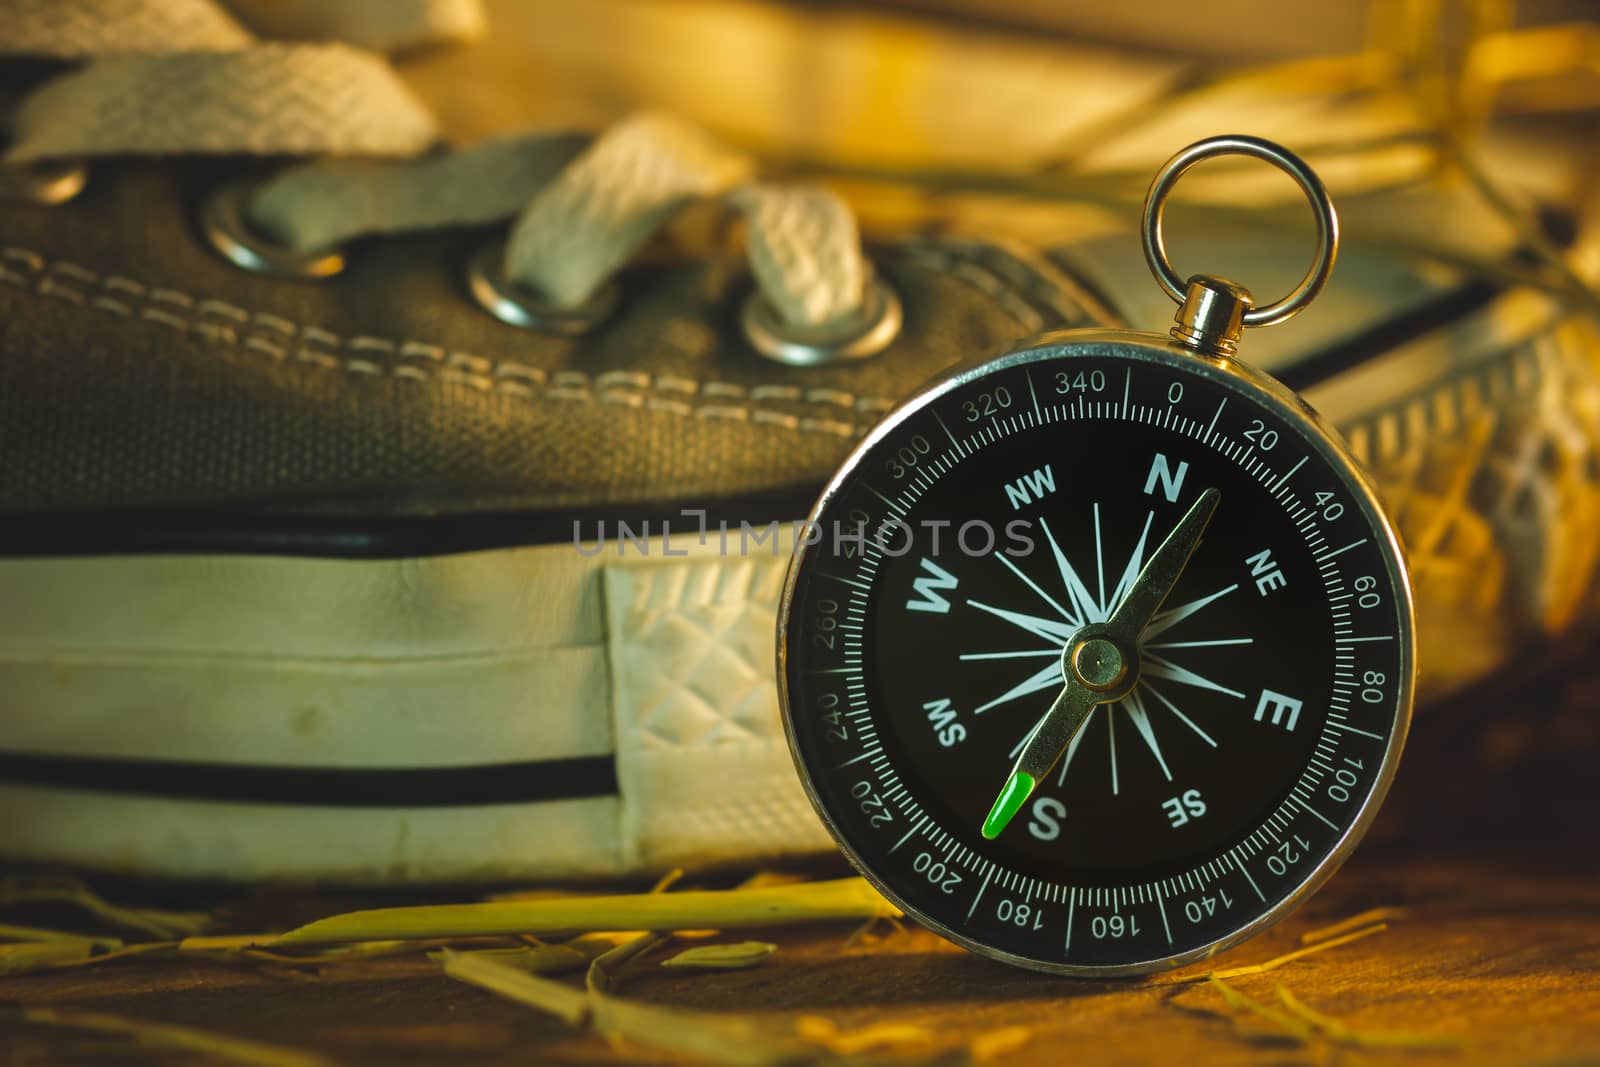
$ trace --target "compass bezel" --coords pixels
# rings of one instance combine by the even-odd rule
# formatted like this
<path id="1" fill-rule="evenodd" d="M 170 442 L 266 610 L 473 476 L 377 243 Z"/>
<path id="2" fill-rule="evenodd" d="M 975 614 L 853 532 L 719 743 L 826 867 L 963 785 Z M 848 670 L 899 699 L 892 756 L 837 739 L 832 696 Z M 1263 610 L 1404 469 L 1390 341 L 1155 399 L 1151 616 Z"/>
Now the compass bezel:
<path id="1" fill-rule="evenodd" d="M 1267 374 L 1236 359 L 1201 354 L 1157 335 L 1121 330 L 1075 330 L 1044 335 L 997 357 L 960 364 L 934 379 L 887 416 L 862 439 L 823 490 L 808 517 L 811 524 L 820 522 L 828 509 L 881 444 L 943 397 L 987 377 L 1029 365 L 1093 356 L 1167 367 L 1208 379 L 1227 391 L 1243 394 L 1295 427 L 1348 489 L 1376 538 L 1394 600 L 1400 676 L 1394 702 L 1394 725 L 1369 792 L 1332 847 L 1291 891 L 1235 930 L 1183 952 L 1120 964 L 1057 963 L 1019 954 L 964 934 L 907 901 L 858 853 L 824 801 L 798 741 L 789 690 L 789 643 L 796 590 L 812 546 L 800 541 L 791 557 L 779 603 L 776 629 L 778 696 L 786 739 L 802 785 L 815 811 L 853 867 L 903 912 L 945 938 L 984 957 L 1038 971 L 1069 976 L 1110 978 L 1147 974 L 1207 959 L 1259 934 L 1291 914 L 1332 877 L 1368 831 L 1391 786 L 1409 729 L 1415 690 L 1415 615 L 1410 583 L 1399 536 L 1372 481 L 1336 432 L 1303 400 Z"/>

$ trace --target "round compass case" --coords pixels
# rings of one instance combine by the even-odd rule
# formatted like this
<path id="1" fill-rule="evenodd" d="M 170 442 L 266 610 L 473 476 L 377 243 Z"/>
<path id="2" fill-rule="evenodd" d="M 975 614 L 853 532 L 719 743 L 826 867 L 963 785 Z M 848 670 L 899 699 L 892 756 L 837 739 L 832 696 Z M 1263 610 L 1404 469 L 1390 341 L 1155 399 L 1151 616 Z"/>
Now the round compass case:
<path id="1" fill-rule="evenodd" d="M 1316 175 L 1284 148 L 1251 137 L 1200 141 L 1172 159 L 1153 184 L 1146 208 L 1146 253 L 1159 281 L 1182 304 L 1170 338 L 1119 330 L 1060 331 L 941 377 L 883 420 L 824 490 L 794 557 L 779 615 L 780 692 L 789 739 L 811 801 L 854 864 L 912 916 L 971 950 L 1036 969 L 1091 976 L 1143 973 L 1211 955 L 1277 920 L 1330 876 L 1368 827 L 1395 771 L 1410 717 L 1415 667 L 1412 595 L 1397 536 L 1376 493 L 1340 438 L 1296 395 L 1234 357 L 1243 327 L 1275 324 L 1301 310 L 1327 279 L 1338 245 L 1336 216 Z M 1204 275 L 1180 281 L 1161 243 L 1161 206 L 1177 177 L 1204 158 L 1235 152 L 1269 160 L 1298 179 L 1318 213 L 1320 245 L 1307 279 L 1282 301 L 1258 308 L 1238 285 Z"/>

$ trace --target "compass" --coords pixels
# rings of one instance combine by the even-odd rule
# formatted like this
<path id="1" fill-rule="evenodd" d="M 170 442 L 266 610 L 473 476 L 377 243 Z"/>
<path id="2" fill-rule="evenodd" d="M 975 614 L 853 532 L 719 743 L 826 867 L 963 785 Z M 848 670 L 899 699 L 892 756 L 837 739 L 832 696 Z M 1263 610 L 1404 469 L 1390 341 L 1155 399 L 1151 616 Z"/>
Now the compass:
<path id="1" fill-rule="evenodd" d="M 1044 336 L 996 359 L 959 368 L 926 387 L 872 430 L 823 492 L 792 560 L 778 622 L 779 684 L 786 730 L 805 788 L 846 855 L 888 897 L 929 928 L 981 954 L 1039 970 L 1101 977 L 1144 973 L 1208 957 L 1278 921 L 1328 878 L 1365 832 L 1393 776 L 1410 718 L 1414 667 L 1412 601 L 1396 536 L 1371 486 L 1336 435 L 1293 393 L 1234 357 L 1244 327 L 1278 323 L 1303 308 L 1327 280 L 1337 249 L 1337 220 L 1322 184 L 1298 156 L 1262 139 L 1225 136 L 1193 144 L 1162 168 L 1145 203 L 1145 249 L 1156 277 L 1181 306 L 1170 337 L 1124 331 L 1073 331 Z M 1223 153 L 1255 156 L 1288 171 L 1307 193 L 1319 221 L 1319 250 L 1304 282 L 1280 302 L 1257 308 L 1242 287 L 1209 275 L 1180 280 L 1162 243 L 1162 206 L 1175 181 L 1197 162 Z"/>

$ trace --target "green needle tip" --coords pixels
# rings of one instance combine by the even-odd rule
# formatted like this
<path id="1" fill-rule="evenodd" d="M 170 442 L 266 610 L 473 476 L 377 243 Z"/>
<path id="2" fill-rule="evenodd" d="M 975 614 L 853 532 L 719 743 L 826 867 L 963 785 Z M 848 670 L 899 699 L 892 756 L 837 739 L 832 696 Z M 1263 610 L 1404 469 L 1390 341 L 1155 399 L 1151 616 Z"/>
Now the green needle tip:
<path id="1" fill-rule="evenodd" d="M 1032 775 L 1022 771 L 1014 771 L 998 796 L 982 827 L 982 836 L 986 839 L 993 839 L 1001 833 L 1021 808 L 1031 794 L 1036 783 Z"/>

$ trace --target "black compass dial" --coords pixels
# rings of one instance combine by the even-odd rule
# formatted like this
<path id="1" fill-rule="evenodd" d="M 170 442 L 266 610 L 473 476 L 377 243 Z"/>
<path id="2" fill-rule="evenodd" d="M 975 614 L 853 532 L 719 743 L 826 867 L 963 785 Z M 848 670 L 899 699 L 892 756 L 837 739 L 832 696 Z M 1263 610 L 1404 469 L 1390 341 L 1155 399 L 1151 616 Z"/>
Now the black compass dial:
<path id="1" fill-rule="evenodd" d="M 787 723 L 804 779 L 835 834 L 861 869 L 924 923 L 977 950 L 1048 970 L 1130 973 L 1178 963 L 1236 940 L 1291 908 L 1352 846 L 1393 771 L 1410 706 L 1411 612 L 1393 539 L 1373 499 L 1338 448 L 1292 401 L 1246 377 L 1158 344 L 1104 338 L 1023 352 L 931 389 L 870 438 L 829 490 L 793 572 L 781 639 Z M 1046 756 L 1052 760 L 990 840 L 982 830 L 1034 730 L 1064 691 L 1090 709 Z M 1147 563 L 1200 497 L 1217 494 L 1197 547 L 1153 599 Z M 1091 694 L 1071 667 L 1076 648 L 1114 624 L 1112 671 Z M 1143 595 L 1152 611 L 1131 625 L 1118 607 Z"/>

